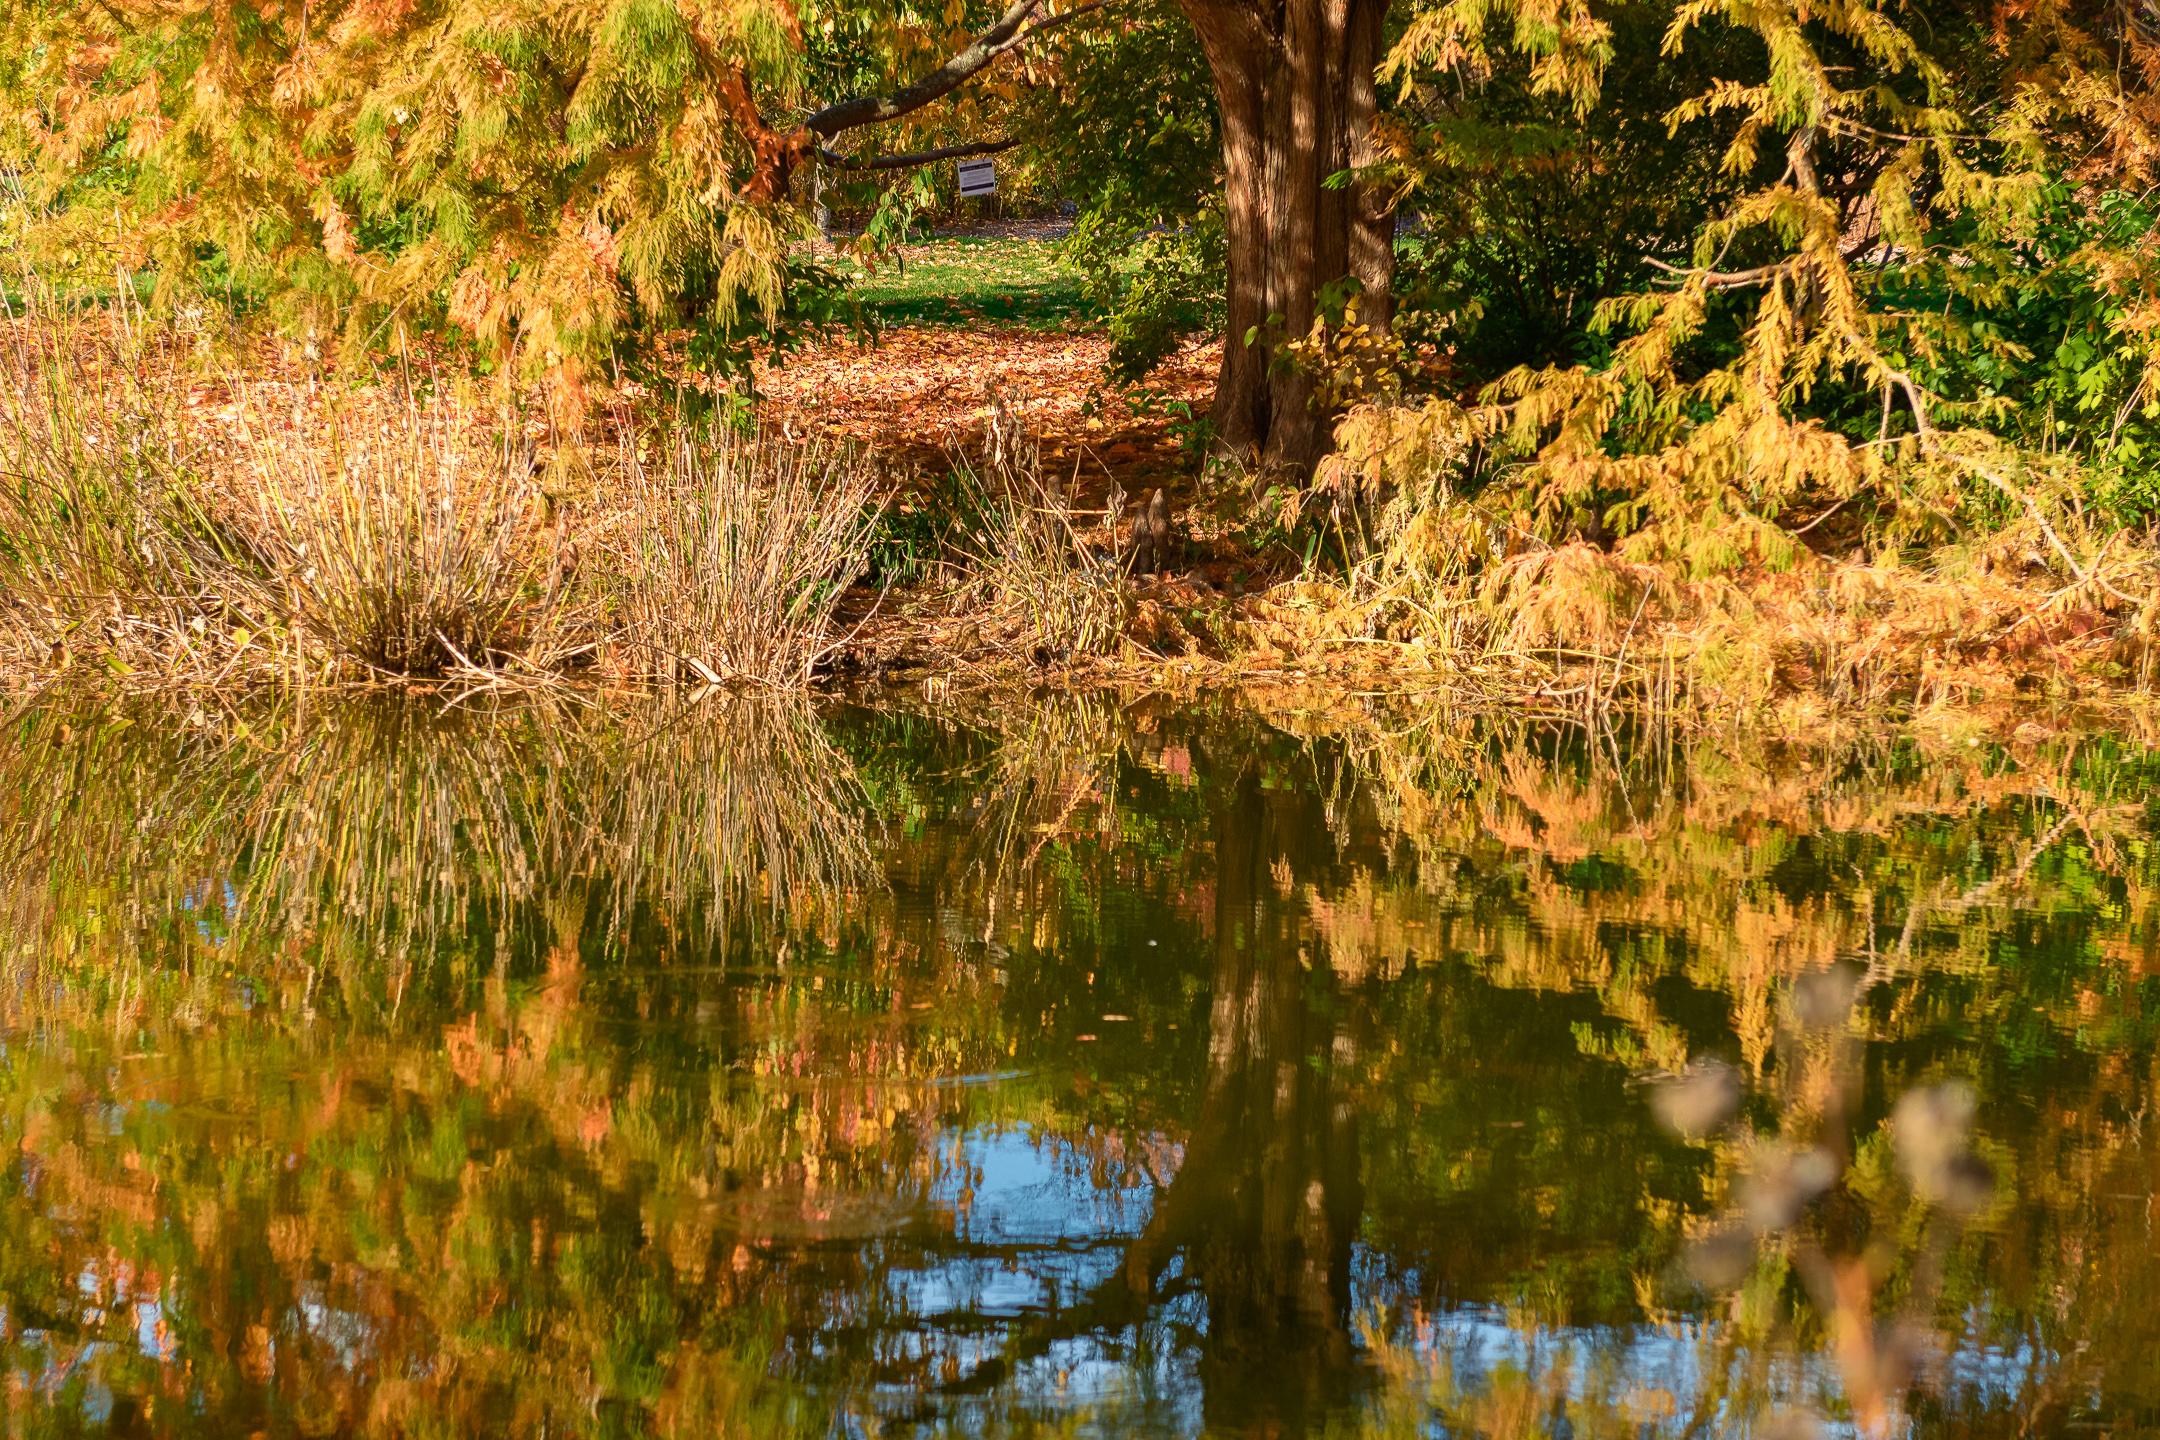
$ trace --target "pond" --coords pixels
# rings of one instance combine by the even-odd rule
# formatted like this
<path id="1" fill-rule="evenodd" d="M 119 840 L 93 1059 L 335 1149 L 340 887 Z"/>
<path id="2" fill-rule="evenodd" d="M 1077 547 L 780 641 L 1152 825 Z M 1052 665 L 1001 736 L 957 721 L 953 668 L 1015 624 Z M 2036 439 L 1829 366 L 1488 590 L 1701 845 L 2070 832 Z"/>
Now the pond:
<path id="1" fill-rule="evenodd" d="M 9 713 L 0 742 L 0 1343 L 11 1434 L 689 1436 L 1015 1435 L 1531 1436 L 2131 1434 L 2160 1424 L 2160 1279 L 2150 1112 L 2160 965 L 2157 758 L 2104 739 L 2025 750 L 1898 740 L 1812 748 L 1259 700 L 789 703 L 720 695 L 675 701 L 38 704 Z"/>

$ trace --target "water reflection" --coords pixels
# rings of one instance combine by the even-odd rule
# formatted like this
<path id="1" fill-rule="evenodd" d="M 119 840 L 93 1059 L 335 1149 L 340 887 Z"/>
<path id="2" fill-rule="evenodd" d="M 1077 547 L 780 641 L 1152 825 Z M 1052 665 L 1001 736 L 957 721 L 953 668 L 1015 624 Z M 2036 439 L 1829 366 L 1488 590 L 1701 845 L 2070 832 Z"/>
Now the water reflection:
<path id="1" fill-rule="evenodd" d="M 2160 1264 L 2150 1256 L 2154 897 L 2150 760 L 2105 746 L 2049 755 L 1883 748 L 1789 755 L 1513 729 L 1050 700 L 1011 716 L 806 709 L 718 696 L 682 710 L 329 708 L 207 714 L 41 708 L 10 717 L 0 757 L 0 896 L 11 937 L 0 1056 L 0 1340 L 20 1422 L 35 1430 L 157 1434 L 852 1434 L 1090 1428 L 1106 1433 L 1427 1434 L 1987 1433 L 2138 1424 L 2160 1398 Z"/>

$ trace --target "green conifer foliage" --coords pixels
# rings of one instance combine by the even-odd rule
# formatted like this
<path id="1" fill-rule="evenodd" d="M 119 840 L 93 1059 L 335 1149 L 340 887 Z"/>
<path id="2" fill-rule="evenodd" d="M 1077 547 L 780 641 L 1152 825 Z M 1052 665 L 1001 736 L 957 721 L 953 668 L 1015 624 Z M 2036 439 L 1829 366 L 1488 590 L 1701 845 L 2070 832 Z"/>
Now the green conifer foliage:
<path id="1" fill-rule="evenodd" d="M 1616 21 L 1639 30 L 1644 14 L 1575 0 L 1444 0 L 1413 15 L 1385 70 L 1409 92 L 1477 97 L 1499 76 L 1563 132 L 1555 163 L 1595 169 L 1616 92 L 1660 113 L 1662 136 L 1635 145 L 1715 146 L 1718 172 L 1698 183 L 1710 205 L 1691 223 L 1636 244 L 1630 286 L 1599 300 L 1583 360 L 1523 364 L 1490 384 L 1470 426 L 1524 457 L 1522 502 L 1553 523 L 1618 536 L 1622 554 L 1702 573 L 1792 558 L 1800 545 L 1785 521 L 1862 498 L 1908 539 L 1952 539 L 1976 514 L 2023 520 L 2081 582 L 2088 572 L 2064 539 L 2088 495 L 2129 492 L 2091 468 L 2135 460 L 2160 406 L 2160 263 L 2140 199 L 2160 176 L 2160 33 L 2138 7 L 2028 0 L 1961 8 L 1845 0 L 1693 0 L 1661 7 L 1659 59 L 1619 72 Z M 1443 103 L 1422 135 L 1401 124 L 1391 136 L 1408 192 L 1464 174 L 1461 116 L 1477 106 Z"/>

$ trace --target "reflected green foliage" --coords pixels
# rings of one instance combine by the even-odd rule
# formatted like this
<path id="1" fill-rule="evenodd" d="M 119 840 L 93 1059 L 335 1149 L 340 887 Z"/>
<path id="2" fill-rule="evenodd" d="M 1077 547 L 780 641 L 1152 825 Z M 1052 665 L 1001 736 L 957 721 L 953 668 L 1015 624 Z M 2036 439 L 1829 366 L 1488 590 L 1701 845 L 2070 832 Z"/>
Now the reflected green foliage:
<path id="1" fill-rule="evenodd" d="M 712 1435 L 980 1433 L 1544 1435 L 1760 1433 L 1778 1417 L 1817 1415 L 1864 1433 L 1985 1434 L 2117 1423 L 2160 1402 L 2160 1275 L 2145 1237 L 2159 883 L 2150 756 L 2102 744 L 2049 754 L 1877 747 L 1793 755 L 1517 727 L 1053 698 L 996 712 L 812 709 L 717 696 L 674 710 L 534 706 L 20 710 L 0 737 L 0 895 L 10 939 L 0 1010 L 0 1350 L 23 1434 Z M 1730 1107 L 1676 1132 L 1670 1119 L 1678 1074 L 1730 1077 Z M 1947 1139 L 1926 1150 L 1918 1094 Z"/>

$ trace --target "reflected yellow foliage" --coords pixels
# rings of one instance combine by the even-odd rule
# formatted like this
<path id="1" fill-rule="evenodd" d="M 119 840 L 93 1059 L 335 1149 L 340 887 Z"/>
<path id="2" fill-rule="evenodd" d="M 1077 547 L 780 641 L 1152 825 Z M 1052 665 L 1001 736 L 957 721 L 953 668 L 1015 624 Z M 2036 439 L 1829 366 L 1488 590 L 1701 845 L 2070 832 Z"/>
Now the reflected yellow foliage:
<path id="1" fill-rule="evenodd" d="M 1131 1333 L 1193 1362 L 1216 1428 L 1320 1428 L 1332 1377 L 1369 1361 L 1389 1383 L 1325 1422 L 1531 1435 L 1563 1413 L 1579 1434 L 1681 1433 L 1696 1416 L 1834 1410 L 1860 1432 L 1888 1433 L 1923 1392 L 1980 1428 L 2091 1413 L 2092 1394 L 2137 1398 L 2160 1339 L 2160 1287 L 2143 1226 L 2160 1174 L 2141 1137 L 2158 1080 L 2142 990 L 2160 933 L 2143 757 L 2110 751 L 1798 750 L 1348 712 L 1297 719 L 1071 699 L 941 723 L 714 698 L 683 712 L 258 710 L 177 726 L 151 712 L 17 714 L 0 745 L 8 986 L 0 994 L 0 1287 L 23 1414 L 83 1415 L 97 1386 L 154 1430 L 177 1432 L 778 1434 L 922 1419 L 1052 1412 L 1063 1348 Z M 1654 1097 L 1729 1073 L 1734 1107 L 1666 1133 Z M 1055 1201 L 1051 1239 L 1031 1238 L 1012 1174 Z M 2035 1357 L 2015 1385 L 1960 1371 L 2002 1353 Z M 1196 1340 L 1161 1318 L 1181 1295 L 1211 1318 Z M 1918 1147 L 1912 1095 L 1934 1096 L 1940 1143 Z"/>

